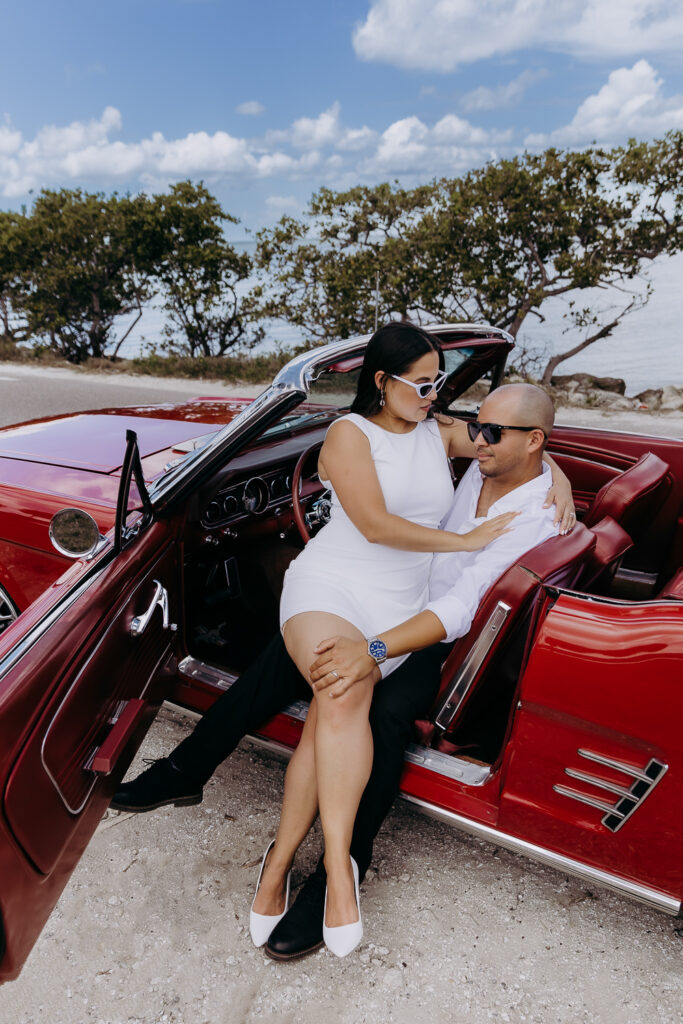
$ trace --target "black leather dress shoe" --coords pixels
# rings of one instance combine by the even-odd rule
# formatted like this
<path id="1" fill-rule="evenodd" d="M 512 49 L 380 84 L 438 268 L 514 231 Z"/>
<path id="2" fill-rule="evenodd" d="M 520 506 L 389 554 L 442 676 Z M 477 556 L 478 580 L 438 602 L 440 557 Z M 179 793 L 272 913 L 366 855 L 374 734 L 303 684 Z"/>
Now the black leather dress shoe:
<path id="1" fill-rule="evenodd" d="M 273 960 L 282 961 L 296 960 L 318 950 L 323 944 L 323 922 L 326 879 L 324 874 L 318 871 L 311 875 L 302 886 L 294 903 L 273 930 L 264 948 L 267 955 Z"/>
<path id="2" fill-rule="evenodd" d="M 162 758 L 151 762 L 149 767 L 136 778 L 122 784 L 115 793 L 110 805 L 112 809 L 130 812 L 146 812 L 170 804 L 177 806 L 187 806 L 201 803 L 203 799 L 203 788 L 176 767 L 169 758 Z"/>

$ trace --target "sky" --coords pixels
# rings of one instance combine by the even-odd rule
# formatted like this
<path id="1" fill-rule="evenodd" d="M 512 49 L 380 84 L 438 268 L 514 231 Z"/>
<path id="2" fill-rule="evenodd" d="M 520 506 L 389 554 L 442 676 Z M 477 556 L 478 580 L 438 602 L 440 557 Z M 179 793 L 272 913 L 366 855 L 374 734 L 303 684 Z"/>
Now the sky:
<path id="1" fill-rule="evenodd" d="M 120 0 L 114 5 L 81 0 L 5 0 L 2 13 L 3 45 L 0 66 L 0 207 L 12 210 L 29 203 L 40 187 L 80 187 L 90 190 L 161 191 L 180 178 L 203 179 L 230 213 L 241 219 L 235 235 L 273 223 L 284 213 L 300 214 L 311 194 L 323 184 L 335 189 L 396 179 L 409 186 L 531 148 L 623 143 L 631 136 L 650 139 L 683 125 L 683 6 L 679 0 L 322 0 L 250 0 Z"/>
<path id="2" fill-rule="evenodd" d="M 116 4 L 79 0 L 3 0 L 0 71 L 0 209 L 21 209 L 43 187 L 128 192 L 161 191 L 181 179 L 203 180 L 240 225 L 228 227 L 230 240 L 248 239 L 259 228 L 272 225 L 284 214 L 301 215 L 315 190 L 396 180 L 408 187 L 528 150 L 624 143 L 631 137 L 651 140 L 683 125 L 683 2 L 679 0 L 316 0 L 117 0 Z M 683 276 L 683 255 L 653 268 L 654 296 L 647 308 L 626 319 L 614 336 L 563 366 L 563 371 L 611 372 L 621 366 L 631 389 L 658 383 L 683 384 L 680 332 L 680 281 Z M 544 307 L 546 321 L 528 328 L 533 346 L 566 347 L 560 299 Z M 162 319 L 148 318 L 129 344 L 158 333 Z"/>

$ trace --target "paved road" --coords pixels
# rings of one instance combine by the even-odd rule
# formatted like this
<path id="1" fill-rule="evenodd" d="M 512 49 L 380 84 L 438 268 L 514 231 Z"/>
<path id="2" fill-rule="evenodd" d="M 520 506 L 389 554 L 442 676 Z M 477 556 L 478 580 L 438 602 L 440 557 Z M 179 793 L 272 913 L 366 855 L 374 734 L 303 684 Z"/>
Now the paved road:
<path id="1" fill-rule="evenodd" d="M 146 377 L 120 374 L 89 374 L 77 370 L 17 365 L 0 362 L 0 427 L 44 416 L 110 406 L 171 402 L 192 396 L 209 395 L 241 395 L 252 397 L 263 391 L 263 385 L 239 385 L 214 381 Z M 612 412 L 577 407 L 559 409 L 557 418 L 559 423 L 587 425 L 599 428 L 653 433 L 683 438 L 683 413 L 671 413 L 653 416 L 646 413 L 631 411 Z"/>
<path id="2" fill-rule="evenodd" d="M 111 406 L 169 402 L 192 396 L 239 394 L 250 396 L 258 394 L 263 388 L 259 385 L 241 386 L 212 381 L 140 377 L 129 375 L 90 374 L 64 368 L 47 368 L 0 363 L 0 427 L 50 415 Z"/>

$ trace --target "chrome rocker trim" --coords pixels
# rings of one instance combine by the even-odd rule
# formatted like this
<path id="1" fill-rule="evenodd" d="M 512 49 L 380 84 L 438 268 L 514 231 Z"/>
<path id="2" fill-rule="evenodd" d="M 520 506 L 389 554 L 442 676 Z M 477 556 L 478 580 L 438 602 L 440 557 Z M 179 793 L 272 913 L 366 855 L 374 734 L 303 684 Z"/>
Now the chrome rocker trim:
<path id="1" fill-rule="evenodd" d="M 411 795 L 399 793 L 400 798 L 427 815 L 468 832 L 476 837 L 493 843 L 599 886 L 636 900 L 654 909 L 676 916 L 681 914 L 682 904 L 674 898 L 528 842 L 481 823 L 476 822 Z M 456 778 L 468 785 L 482 785 L 490 773 L 490 767 L 478 765 L 416 745 L 409 745 L 404 759 L 409 763 L 419 764 L 431 772 Z M 265 750 L 288 761 L 293 752 L 288 746 L 265 737 L 251 734 L 246 739 Z M 284 710 L 293 717 L 303 721 L 307 708 L 306 701 L 299 701 Z M 167 700 L 165 706 L 197 722 L 202 715 Z M 182 663 L 186 675 L 194 675 L 192 668 L 201 664 L 187 657 Z M 225 672 L 223 690 L 230 687 L 229 674 Z M 443 771 L 445 761 L 451 762 L 449 773 Z M 220 670 L 212 670 L 219 677 Z M 195 678 L 202 678 L 197 670 Z"/>
<path id="2" fill-rule="evenodd" d="M 403 799 L 419 808 L 424 813 L 439 820 L 463 829 L 478 838 L 486 840 L 511 851 L 531 858 L 565 873 L 573 875 L 585 881 L 627 896 L 652 908 L 677 917 L 681 911 L 681 902 L 670 896 L 573 859 L 472 820 L 409 795 L 400 794 Z"/>

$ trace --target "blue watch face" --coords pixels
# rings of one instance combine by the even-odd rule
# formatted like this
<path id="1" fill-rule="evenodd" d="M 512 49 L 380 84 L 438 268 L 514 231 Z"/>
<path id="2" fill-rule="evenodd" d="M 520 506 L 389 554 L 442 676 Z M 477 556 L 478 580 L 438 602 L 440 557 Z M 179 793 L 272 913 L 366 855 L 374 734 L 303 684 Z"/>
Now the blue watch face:
<path id="1" fill-rule="evenodd" d="M 378 661 L 386 658 L 387 654 L 387 648 L 384 642 L 378 639 L 369 642 L 368 649 L 369 654 Z"/>

